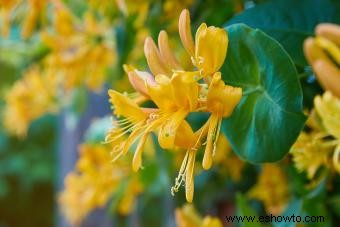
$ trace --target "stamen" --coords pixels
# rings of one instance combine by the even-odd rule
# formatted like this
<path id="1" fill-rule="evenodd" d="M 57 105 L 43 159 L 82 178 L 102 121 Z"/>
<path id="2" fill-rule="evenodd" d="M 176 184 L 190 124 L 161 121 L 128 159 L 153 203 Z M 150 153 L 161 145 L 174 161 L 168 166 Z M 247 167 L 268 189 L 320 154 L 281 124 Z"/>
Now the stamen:
<path id="1" fill-rule="evenodd" d="M 133 158 L 132 164 L 132 168 L 134 172 L 137 172 L 141 166 L 142 162 L 142 154 L 143 148 L 147 138 L 148 134 L 149 133 L 147 133 L 143 135 L 138 144 Z"/>
<path id="2" fill-rule="evenodd" d="M 123 150 L 122 149 L 124 145 L 124 142 L 121 143 L 113 147 L 112 152 L 111 150 L 110 154 L 112 157 L 114 153 L 118 153 L 111 161 L 111 163 L 113 163 L 119 159 L 123 154 Z"/>
<path id="3" fill-rule="evenodd" d="M 187 151 L 183 160 L 181 166 L 178 176 L 175 179 L 175 186 L 171 187 L 171 195 L 173 196 L 178 192 L 179 188 L 182 184 L 184 181 L 185 174 L 187 165 L 188 157 L 188 151 Z"/>
<path id="4" fill-rule="evenodd" d="M 194 190 L 194 167 L 195 161 L 196 151 L 192 150 L 189 150 L 189 156 L 187 166 L 185 183 L 186 193 L 186 198 L 188 202 L 192 202 L 193 198 Z"/>

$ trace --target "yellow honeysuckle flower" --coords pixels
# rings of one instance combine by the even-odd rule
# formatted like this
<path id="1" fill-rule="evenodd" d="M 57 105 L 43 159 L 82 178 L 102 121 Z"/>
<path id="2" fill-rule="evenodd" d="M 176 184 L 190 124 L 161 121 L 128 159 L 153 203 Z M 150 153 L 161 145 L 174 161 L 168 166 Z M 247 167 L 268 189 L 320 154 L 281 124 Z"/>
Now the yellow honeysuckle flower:
<path id="1" fill-rule="evenodd" d="M 25 8 L 22 23 L 21 36 L 25 39 L 29 37 L 33 32 L 37 25 L 38 24 L 42 24 L 46 18 L 46 9 L 48 4 L 48 0 L 0 0 L 0 7 L 1 27 L 1 31 L 3 36 L 8 36 L 10 30 L 11 22 L 11 17 L 13 13 L 21 10 L 18 8 Z"/>
<path id="2" fill-rule="evenodd" d="M 110 150 L 107 146 L 96 144 L 83 144 L 79 147 L 80 157 L 76 165 L 76 169 L 67 176 L 65 180 L 65 188 L 59 196 L 59 202 L 63 212 L 70 223 L 74 225 L 80 225 L 82 221 L 90 212 L 96 208 L 104 206 L 118 189 L 123 181 L 127 183 L 127 187 L 122 198 L 121 199 L 118 204 L 117 210 L 120 214 L 125 215 L 129 214 L 134 207 L 135 199 L 143 190 L 143 186 L 139 180 L 138 176 L 131 173 L 129 165 L 129 159 L 121 159 L 113 165 L 106 160 L 110 157 Z"/>
<path id="3" fill-rule="evenodd" d="M 325 134 L 317 133 L 308 133 L 301 133 L 296 142 L 291 149 L 291 153 L 293 156 L 293 160 L 296 167 L 300 172 L 305 171 L 307 172 L 307 176 L 309 179 L 313 179 L 317 171 L 322 167 L 329 167 L 330 162 L 329 161 L 329 156 L 332 151 L 332 147 L 330 143 L 326 143 L 321 139 Z"/>
<path id="4" fill-rule="evenodd" d="M 329 92 L 326 91 L 322 96 L 316 96 L 314 100 L 315 108 L 319 116 L 321 117 L 323 125 L 328 133 L 332 135 L 334 137 L 338 139 L 340 139 L 340 99 L 334 96 Z"/>
<path id="5" fill-rule="evenodd" d="M 197 67 L 198 71 L 189 73 L 185 72 L 184 75 L 190 80 L 198 80 L 203 77 L 211 76 L 216 72 L 217 72 L 222 65 L 226 57 L 228 44 L 228 38 L 227 33 L 224 29 L 211 26 L 208 28 L 206 24 L 202 24 L 198 29 L 196 33 L 195 43 L 192 37 L 190 25 L 190 15 L 188 10 L 183 10 L 179 19 L 179 34 L 183 45 L 191 57 L 193 64 Z M 169 46 L 168 37 L 166 31 L 161 31 L 158 38 L 158 49 L 152 38 L 148 37 L 145 42 L 144 49 L 145 54 L 150 70 L 154 75 L 163 74 L 171 77 L 173 71 L 183 72 L 183 68 L 174 55 Z"/>
<path id="6" fill-rule="evenodd" d="M 27 1 L 28 3 L 29 9 L 27 9 L 27 14 L 22 26 L 21 36 L 24 38 L 28 38 L 32 33 L 37 24 L 38 21 L 43 21 L 44 15 L 47 5 L 48 1 L 46 0 L 29 0 Z"/>
<path id="7" fill-rule="evenodd" d="M 288 182 L 286 177 L 282 169 L 278 165 L 274 164 L 266 164 L 262 166 L 262 170 L 257 182 L 253 188 L 252 187 L 248 193 L 248 197 L 259 200 L 264 203 L 265 208 L 268 214 L 272 214 L 276 215 L 281 213 L 287 205 L 289 197 L 289 193 Z"/>
<path id="8" fill-rule="evenodd" d="M 141 164 L 141 157 L 143 146 L 149 133 L 153 131 L 159 127 L 159 142 L 163 148 L 172 148 L 175 143 L 177 129 L 183 124 L 185 118 L 190 111 L 195 109 L 197 104 L 198 90 L 198 85 L 194 86 L 183 81 L 181 76 L 177 74 L 174 74 L 172 80 L 165 76 L 160 75 L 155 78 L 155 83 L 147 85 L 147 90 L 148 94 L 155 103 L 159 109 L 153 110 L 149 114 L 130 99 L 127 97 L 113 90 L 109 90 L 110 100 L 115 108 L 115 114 L 118 116 L 123 116 L 124 118 L 119 124 L 123 127 L 114 128 L 109 134 L 105 141 L 110 142 L 116 140 L 119 136 L 123 135 L 132 130 L 133 130 L 128 139 L 119 145 L 114 150 L 114 152 L 119 152 L 115 159 L 126 153 L 131 145 L 137 137 L 142 136 L 138 143 L 133 162 L 133 168 L 136 172 L 140 168 Z M 126 130 L 121 132 L 121 128 Z"/>
<path id="9" fill-rule="evenodd" d="M 50 69 L 60 80 L 64 89 L 68 91 L 77 86 L 85 85 L 92 90 L 97 90 L 101 88 L 106 79 L 106 73 L 109 66 L 112 65 L 115 59 L 114 45 L 111 40 L 111 35 L 107 25 L 104 20 L 99 22 L 95 20 L 94 16 L 88 13 L 84 15 L 84 24 L 77 23 L 76 18 L 63 4 L 58 1 L 54 6 L 55 13 L 54 26 L 54 32 L 42 32 L 41 37 L 46 46 L 50 48 L 51 52 L 47 56 L 44 61 L 45 67 Z M 63 42 L 66 38 L 69 42 Z"/>
<path id="10" fill-rule="evenodd" d="M 215 217 L 207 216 L 203 218 L 199 215 L 193 205 L 189 204 L 185 204 L 184 206 L 180 208 L 176 208 L 175 213 L 175 215 L 177 227 L 223 227 L 222 223 L 219 219 Z"/>
<path id="11" fill-rule="evenodd" d="M 55 1 L 55 16 L 54 23 L 53 25 L 57 33 L 62 35 L 67 36 L 74 34 L 74 32 L 76 29 L 76 27 L 74 21 L 75 19 L 73 15 L 64 5 L 57 1 L 56 3 Z"/>
<path id="12" fill-rule="evenodd" d="M 242 95 L 242 89 L 226 85 L 221 79 L 221 73 L 215 73 L 211 82 L 209 88 L 207 95 L 207 107 L 208 111 L 212 113 L 209 119 L 209 128 L 207 138 L 207 142 L 206 149 L 204 154 L 203 163 L 203 168 L 208 169 L 211 167 L 213 153 L 215 152 L 217 139 L 218 139 L 221 125 L 223 117 L 229 117 L 234 109 L 241 99 Z"/>
<path id="13" fill-rule="evenodd" d="M 40 69 L 37 65 L 27 70 L 24 74 L 22 79 L 18 80 L 8 92 L 5 98 L 6 105 L 4 109 L 4 115 L 3 122 L 5 127 L 8 131 L 21 137 L 26 135 L 29 125 L 32 121 L 42 116 L 47 113 L 53 113 L 57 111 L 59 105 L 56 103 L 57 93 L 57 82 L 55 77 L 47 70 Z"/>
<path id="14" fill-rule="evenodd" d="M 320 83 L 325 89 L 331 92 L 340 99 L 340 71 L 339 67 L 340 61 L 340 26 L 335 24 L 326 24 L 319 24 L 315 30 L 317 37 L 313 38 L 310 37 L 305 40 L 304 45 L 304 52 L 306 57 L 308 61 L 312 67 Z"/>
<path id="15" fill-rule="evenodd" d="M 129 181 L 126 189 L 122 199 L 120 201 L 118 205 L 117 210 L 121 215 L 126 215 L 130 214 L 133 210 L 135 206 L 136 198 L 143 190 L 143 186 L 138 178 L 134 177 Z"/>
<path id="16" fill-rule="evenodd" d="M 185 48 L 192 57 L 193 64 L 198 68 L 202 77 L 212 75 L 219 70 L 223 63 L 226 57 L 228 44 L 228 39 L 227 32 L 223 29 L 212 26 L 206 27 L 208 26 L 204 23 L 199 27 L 196 33 L 195 42 L 193 41 L 191 32 L 190 23 L 190 15 L 188 10 L 183 10 L 180 17 L 179 22 L 179 31 L 180 37 Z"/>
<path id="17" fill-rule="evenodd" d="M 340 126 L 339 122 L 340 120 L 340 102 L 337 97 L 333 96 L 331 92 L 327 91 L 321 96 L 316 96 L 314 100 L 315 107 L 315 111 L 311 114 L 307 124 L 310 128 L 310 131 L 301 133 L 298 139 L 291 149 L 291 151 L 296 168 L 300 171 L 306 171 L 308 179 L 313 179 L 315 176 L 317 171 L 323 167 L 327 169 L 333 169 L 339 173 L 340 173 Z"/>
<path id="18" fill-rule="evenodd" d="M 141 167 L 143 146 L 148 135 L 152 132 L 157 132 L 159 145 L 165 149 L 173 149 L 177 147 L 187 149 L 186 153 L 182 162 L 178 176 L 175 181 L 175 186 L 171 188 L 172 194 L 178 191 L 181 184 L 185 181 L 186 198 L 190 203 L 193 199 L 194 189 L 194 167 L 197 150 L 204 144 L 205 150 L 202 166 L 207 170 L 211 167 L 223 117 L 230 116 L 242 97 L 242 89 L 225 85 L 221 77 L 221 72 L 216 72 L 224 61 L 228 41 L 226 32 L 222 29 L 202 25 L 197 33 L 196 44 L 196 51 L 190 32 L 190 19 L 182 19 L 189 16 L 188 11 L 184 10 L 179 20 L 179 30 L 183 44 L 188 51 L 192 51 L 193 59 L 200 59 L 200 64 L 195 65 L 200 71 L 185 71 L 171 50 L 168 37 L 166 31 L 161 31 L 158 37 L 158 47 L 150 37 L 146 38 L 144 45 L 144 52 L 151 73 L 140 71 L 129 65 L 124 65 L 124 69 L 128 75 L 131 84 L 138 93 L 137 94 L 123 95 L 113 90 L 109 91 L 110 98 L 115 114 L 124 118 L 115 122 L 115 127 L 107 134 L 106 143 L 115 142 L 123 135 L 129 134 L 128 139 L 115 145 L 112 152 L 115 160 L 125 154 L 134 142 L 138 140 L 137 146 L 133 159 L 132 168 L 136 171 Z M 211 113 L 210 118 L 201 128 L 194 132 L 189 123 L 185 120 L 189 113 L 199 111 Z M 147 99 L 151 100 L 156 108 L 143 108 L 138 105 Z M 222 46 L 215 50 L 215 42 Z M 203 81 L 199 81 L 201 77 L 205 77 Z M 207 53 L 209 48 L 212 53 Z"/>
<path id="19" fill-rule="evenodd" d="M 340 173 L 340 99 L 334 96 L 329 92 L 325 92 L 322 97 L 318 96 L 314 99 L 315 108 L 317 112 L 321 119 L 322 123 L 325 128 L 326 132 L 331 135 L 335 138 L 334 143 L 336 145 L 333 156 L 333 164 L 335 169 Z"/>

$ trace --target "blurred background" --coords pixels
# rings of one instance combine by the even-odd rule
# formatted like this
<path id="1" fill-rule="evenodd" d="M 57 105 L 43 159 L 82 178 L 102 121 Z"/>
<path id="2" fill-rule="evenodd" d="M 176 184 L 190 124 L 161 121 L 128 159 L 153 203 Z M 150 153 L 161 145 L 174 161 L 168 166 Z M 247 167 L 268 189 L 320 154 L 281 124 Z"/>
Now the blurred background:
<path id="1" fill-rule="evenodd" d="M 339 1 L 334 0 L 274 0 L 206 0 L 86 0 L 0 0 L 0 223 L 0 227 L 75 226 L 201 226 L 205 216 L 210 215 L 220 220 L 222 226 L 242 226 L 245 224 L 226 223 L 225 215 L 241 214 L 258 215 L 291 213 L 305 215 L 324 215 L 326 222 L 307 226 L 336 226 L 340 221 L 340 178 L 326 161 L 301 168 L 295 163 L 294 154 L 290 154 L 283 160 L 276 164 L 254 165 L 242 161 L 234 154 L 223 135 L 219 141 L 220 147 L 215 158 L 216 166 L 207 172 L 198 167 L 195 185 L 195 205 L 186 205 L 183 190 L 172 197 L 170 192 L 183 156 L 178 151 L 162 152 L 154 138 L 149 138 L 144 170 L 136 174 L 130 173 L 130 157 L 120 163 L 111 177 L 110 146 L 103 144 L 107 130 L 111 127 L 112 112 L 107 93 L 108 89 L 115 89 L 121 92 L 132 91 L 122 65 L 128 63 L 140 69 L 147 69 L 143 51 L 144 40 L 148 35 L 156 39 L 161 29 L 168 32 L 171 46 L 183 64 L 190 64 L 190 60 L 180 43 L 178 33 L 178 18 L 182 8 L 190 9 L 193 32 L 202 22 L 219 27 L 239 22 L 261 29 L 280 43 L 292 57 L 300 76 L 306 111 L 312 109 L 314 96 L 323 92 L 303 54 L 303 41 L 314 34 L 314 27 L 321 22 L 340 23 L 340 10 Z M 199 125 L 208 116 L 192 116 L 192 123 Z M 312 160 L 320 160 L 318 155 Z"/>

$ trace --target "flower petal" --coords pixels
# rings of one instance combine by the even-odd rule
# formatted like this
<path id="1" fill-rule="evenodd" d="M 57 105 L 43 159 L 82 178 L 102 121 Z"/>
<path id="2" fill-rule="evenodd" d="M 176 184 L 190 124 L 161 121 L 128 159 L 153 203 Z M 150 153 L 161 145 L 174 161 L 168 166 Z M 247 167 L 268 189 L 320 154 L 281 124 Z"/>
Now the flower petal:
<path id="1" fill-rule="evenodd" d="M 133 123 L 136 124 L 147 119 L 147 116 L 138 105 L 131 100 L 127 97 L 114 90 L 109 90 L 108 94 L 109 94 L 110 98 L 110 102 L 111 102 L 114 108 L 114 114 L 118 116 L 122 116 L 128 119 Z"/>
<path id="2" fill-rule="evenodd" d="M 179 20 L 179 34 L 183 45 L 187 52 L 192 56 L 194 56 L 194 43 L 191 31 L 190 20 L 190 14 L 188 10 L 186 9 L 185 9 L 181 12 Z"/>
<path id="3" fill-rule="evenodd" d="M 147 62 L 149 67 L 151 71 L 155 76 L 159 74 L 170 75 L 171 75 L 171 69 L 166 65 L 161 57 L 157 47 L 152 38 L 151 37 L 147 37 L 144 44 L 144 51 Z"/>
<path id="4" fill-rule="evenodd" d="M 204 75 L 211 75 L 215 72 L 217 72 L 224 62 L 227 52 L 228 43 L 228 39 L 227 32 L 223 29 L 212 26 L 208 27 L 204 22 L 198 29 L 196 33 L 195 44 L 195 66 L 202 70 Z"/>

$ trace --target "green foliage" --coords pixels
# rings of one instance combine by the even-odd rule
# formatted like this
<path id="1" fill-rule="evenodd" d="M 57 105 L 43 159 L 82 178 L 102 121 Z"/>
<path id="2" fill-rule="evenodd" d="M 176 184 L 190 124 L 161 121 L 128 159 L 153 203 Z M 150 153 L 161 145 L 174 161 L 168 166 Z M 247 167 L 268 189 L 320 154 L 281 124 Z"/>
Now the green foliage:
<path id="1" fill-rule="evenodd" d="M 300 85 L 295 68 L 289 56 L 277 42 L 259 30 L 255 30 L 241 24 L 238 24 L 227 27 L 230 40 L 228 50 L 227 59 L 221 71 L 226 83 L 243 88 L 243 98 L 231 116 L 223 121 L 223 131 L 228 138 L 234 151 L 243 159 L 253 163 L 278 161 L 287 153 L 302 129 L 306 118 L 302 112 L 302 94 Z"/>
<path id="2" fill-rule="evenodd" d="M 279 41 L 289 53 L 297 65 L 303 66 L 307 65 L 302 49 L 304 40 L 309 36 L 314 35 L 314 28 L 318 23 L 325 22 L 340 23 L 340 16 L 339 12 L 340 8 L 340 1 L 336 0 L 273 0 L 266 3 L 260 4 L 252 8 L 245 11 L 231 19 L 227 24 L 228 25 L 236 23 L 244 23 L 253 28 L 258 28 Z"/>
<path id="3" fill-rule="evenodd" d="M 56 133 L 55 122 L 55 117 L 47 116 L 33 123 L 29 130 L 29 134 L 26 140 L 22 140 L 8 136 L 0 129 L 0 226 L 25 226 L 29 227 L 38 226 L 53 226 L 54 198 L 55 160 L 54 154 Z"/>

